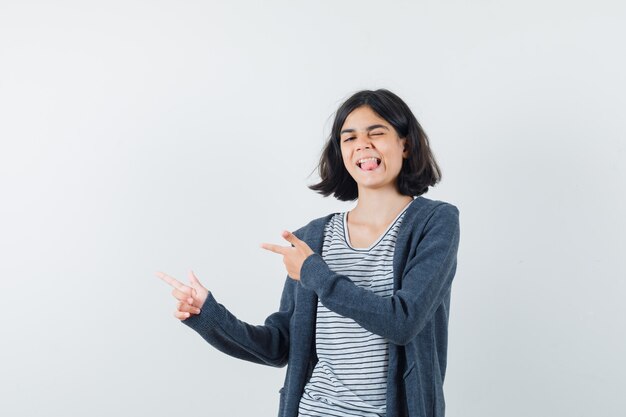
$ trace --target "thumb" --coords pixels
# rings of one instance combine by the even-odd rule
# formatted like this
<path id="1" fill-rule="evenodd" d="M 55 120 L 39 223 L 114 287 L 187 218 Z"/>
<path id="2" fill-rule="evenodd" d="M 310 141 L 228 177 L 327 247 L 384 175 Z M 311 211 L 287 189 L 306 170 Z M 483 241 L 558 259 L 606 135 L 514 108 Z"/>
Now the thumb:
<path id="1" fill-rule="evenodd" d="M 190 281 L 193 287 L 198 288 L 204 288 L 198 279 L 193 271 L 190 271 L 189 278 L 190 276 Z"/>

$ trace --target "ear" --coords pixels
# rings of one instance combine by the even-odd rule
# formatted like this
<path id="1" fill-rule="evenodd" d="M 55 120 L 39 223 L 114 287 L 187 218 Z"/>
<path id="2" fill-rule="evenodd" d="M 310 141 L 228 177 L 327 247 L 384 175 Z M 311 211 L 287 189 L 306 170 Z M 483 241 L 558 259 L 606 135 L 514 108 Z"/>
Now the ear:
<path id="1" fill-rule="evenodd" d="M 402 138 L 403 142 L 403 151 L 402 155 L 405 159 L 409 157 L 410 153 L 410 152 L 408 149 L 407 139 L 406 138 Z"/>

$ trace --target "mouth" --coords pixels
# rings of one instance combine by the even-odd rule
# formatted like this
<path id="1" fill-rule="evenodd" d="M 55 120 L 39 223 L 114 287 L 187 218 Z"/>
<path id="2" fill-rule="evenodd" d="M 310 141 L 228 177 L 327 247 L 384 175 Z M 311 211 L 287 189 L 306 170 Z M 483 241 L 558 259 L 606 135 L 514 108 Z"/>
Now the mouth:
<path id="1" fill-rule="evenodd" d="M 363 171 L 373 171 L 377 169 L 380 165 L 381 163 L 381 159 L 379 158 L 367 158 L 357 162 L 356 165 Z"/>

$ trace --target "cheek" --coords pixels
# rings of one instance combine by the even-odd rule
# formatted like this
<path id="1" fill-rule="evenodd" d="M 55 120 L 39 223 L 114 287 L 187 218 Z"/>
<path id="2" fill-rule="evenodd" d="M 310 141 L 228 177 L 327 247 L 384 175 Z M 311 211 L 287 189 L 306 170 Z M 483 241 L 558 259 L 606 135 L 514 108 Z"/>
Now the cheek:
<path id="1" fill-rule="evenodd" d="M 342 160 L 345 166 L 348 167 L 350 164 L 349 156 L 342 148 L 341 153 Z"/>

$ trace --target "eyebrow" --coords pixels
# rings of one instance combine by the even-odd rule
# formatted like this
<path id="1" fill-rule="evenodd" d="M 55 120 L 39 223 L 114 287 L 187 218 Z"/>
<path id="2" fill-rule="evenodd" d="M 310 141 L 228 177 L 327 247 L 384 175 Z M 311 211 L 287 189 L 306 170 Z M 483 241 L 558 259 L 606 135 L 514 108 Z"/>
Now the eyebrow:
<path id="1" fill-rule="evenodd" d="M 377 128 L 383 128 L 387 130 L 389 130 L 387 126 L 379 124 L 375 124 L 368 127 L 366 129 L 368 132 Z M 340 132 L 340 136 L 341 135 L 345 133 L 350 133 L 355 132 L 355 129 L 345 129 Z"/>

